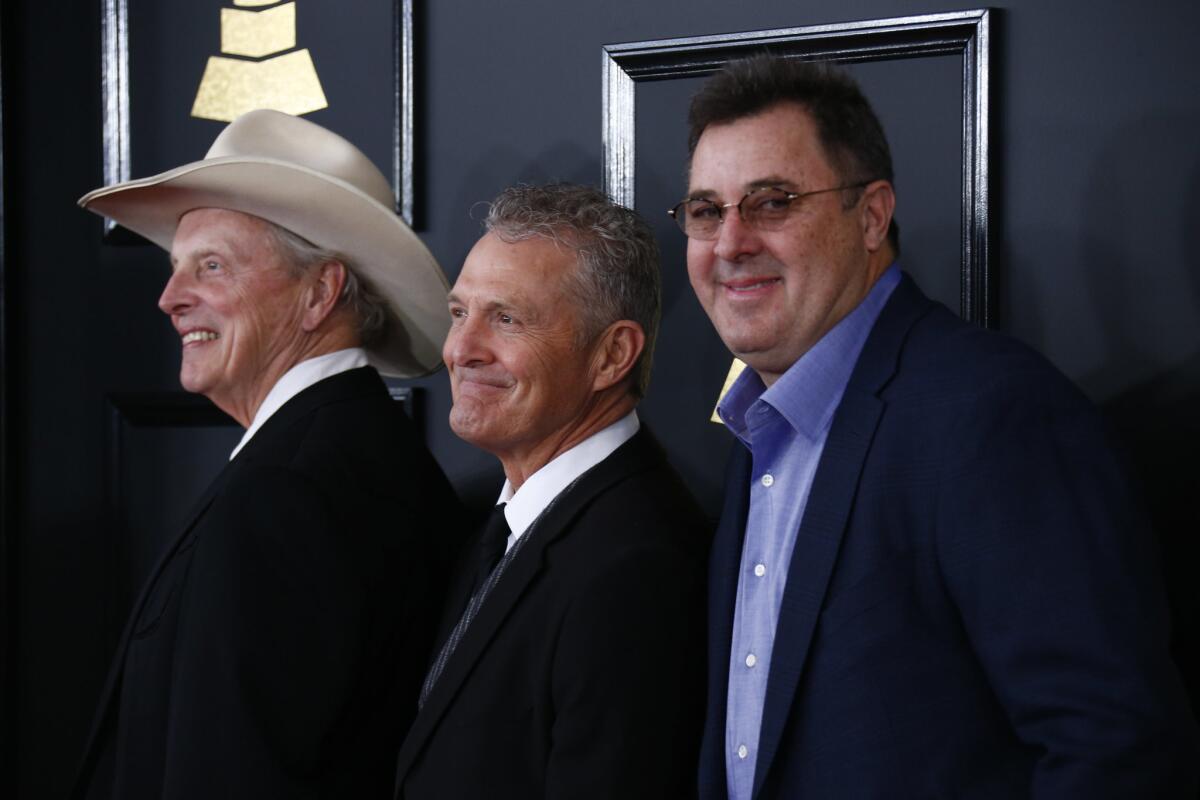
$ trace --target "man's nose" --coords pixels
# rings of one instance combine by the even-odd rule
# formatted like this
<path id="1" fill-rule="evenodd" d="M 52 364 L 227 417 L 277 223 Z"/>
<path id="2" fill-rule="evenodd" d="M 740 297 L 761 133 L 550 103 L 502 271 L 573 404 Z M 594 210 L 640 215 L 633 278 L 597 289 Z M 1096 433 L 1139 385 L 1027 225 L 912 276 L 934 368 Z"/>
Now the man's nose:
<path id="1" fill-rule="evenodd" d="M 719 258 L 725 261 L 736 261 L 743 257 L 757 252 L 762 247 L 758 231 L 744 221 L 737 206 L 730 206 L 725 209 L 714 241 L 713 252 Z"/>
<path id="2" fill-rule="evenodd" d="M 486 337 L 487 328 L 476 314 L 467 314 L 466 316 L 458 318 L 451 327 L 443 348 L 443 359 L 447 366 L 456 365 L 465 365 L 488 361 L 488 350 L 486 344 Z"/>
<path id="3" fill-rule="evenodd" d="M 178 269 L 173 271 L 158 301 L 159 308 L 165 313 L 172 316 L 184 313 L 194 305 L 194 298 L 191 283 L 191 273 L 185 269 Z"/>

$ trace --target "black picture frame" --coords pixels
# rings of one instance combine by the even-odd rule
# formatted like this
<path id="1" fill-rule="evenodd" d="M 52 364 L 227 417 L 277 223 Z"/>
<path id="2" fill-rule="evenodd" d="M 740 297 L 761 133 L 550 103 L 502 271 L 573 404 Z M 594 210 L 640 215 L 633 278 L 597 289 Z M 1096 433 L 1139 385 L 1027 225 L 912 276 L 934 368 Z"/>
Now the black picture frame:
<path id="1" fill-rule="evenodd" d="M 2 67 L 4 60 L 0 47 L 0 652 L 0 772 L 0 792 L 9 797 L 15 789 L 15 743 L 18 737 L 16 728 L 14 672 L 16 665 L 13 610 L 16 606 L 15 575 L 16 571 L 13 549 L 15 510 L 14 472 L 10 464 L 15 450 L 11 444 L 11 432 L 16 428 L 9 423 L 12 412 L 10 404 L 9 379 L 13 364 L 10 352 L 10 309 L 16 307 L 9 304 L 11 286 L 6 273 L 7 238 L 6 193 L 4 122 L 6 75 Z M 0 9 L 0 25 L 6 16 Z M 0 30 L 0 43 L 4 37 Z"/>
<path id="2" fill-rule="evenodd" d="M 719 69 L 727 61 L 765 51 L 785 57 L 850 63 L 957 54 L 963 59 L 962 108 L 962 186 L 960 314 L 965 319 L 985 327 L 995 326 L 995 273 L 990 263 L 989 62 L 992 10 L 980 9 L 954 12 L 726 34 L 603 45 L 603 78 L 602 103 L 604 188 L 615 201 L 634 208 L 635 122 L 636 85 L 641 82 L 705 76 Z"/>
<path id="3" fill-rule="evenodd" d="M 101 0 L 101 66 L 103 173 L 105 186 L 132 179 L 132 146 L 131 139 L 128 0 Z M 413 117 L 414 97 L 413 69 L 414 57 L 413 0 L 393 0 L 394 31 L 393 52 L 393 113 L 391 181 L 395 198 L 395 209 L 411 227 L 414 216 L 413 142 L 414 122 Z M 106 239 L 128 240 L 129 234 L 110 236 L 113 230 L 121 230 L 110 220 L 105 221 Z"/>

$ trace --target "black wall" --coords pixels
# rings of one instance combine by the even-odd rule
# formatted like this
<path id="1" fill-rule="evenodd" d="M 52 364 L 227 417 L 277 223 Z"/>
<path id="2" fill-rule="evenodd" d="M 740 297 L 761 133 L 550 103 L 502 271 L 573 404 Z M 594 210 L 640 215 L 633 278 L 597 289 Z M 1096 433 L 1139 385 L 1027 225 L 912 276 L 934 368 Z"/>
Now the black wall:
<path id="1" fill-rule="evenodd" d="M 228 433 L 205 417 L 142 417 L 127 411 L 177 386 L 178 345 L 155 302 L 167 272 L 162 253 L 102 245 L 99 219 L 74 207 L 74 199 L 101 183 L 100 5 L 4 0 L 0 15 L 3 134 L 3 292 L 4 526 L 0 549 L 4 633 L 3 797 L 60 798 L 70 781 L 123 614 L 152 539 L 131 550 L 116 546 L 127 525 L 169 525 L 171 511 L 155 503 L 167 493 L 186 495 L 219 463 Z M 1110 0 L 1014 0 L 996 4 L 992 53 L 993 266 L 999 276 L 999 326 L 1042 351 L 1109 413 L 1131 457 L 1162 536 L 1178 629 L 1185 634 L 1179 658 L 1195 687 L 1196 654 L 1200 472 L 1192 455 L 1200 445 L 1200 260 L 1192 244 L 1200 201 L 1200 6 L 1190 2 L 1127 3 Z M 880 0 L 607 2 L 439 0 L 417 4 L 417 212 L 420 233 L 452 278 L 479 233 L 477 202 L 518 181 L 601 181 L 601 48 L 603 44 L 958 10 L 961 3 Z M 863 74 L 888 124 L 909 131 L 897 137 L 899 218 L 914 220 L 904 262 L 939 296 L 953 302 L 958 222 L 954 205 L 955 119 L 928 98 L 952 94 L 957 61 L 874 66 Z M 668 312 L 656 383 L 642 416 L 666 439 L 695 487 L 712 509 L 727 435 L 705 419 L 729 363 L 682 278 L 682 239 L 658 217 L 663 208 L 638 205 L 660 225 Z M 433 450 L 462 494 L 473 503 L 487 503 L 501 481 L 494 460 L 457 441 L 445 426 L 448 394 L 444 373 L 416 383 L 425 390 L 423 421 Z M 645 114 L 638 130 L 663 158 L 639 157 L 639 199 L 680 193 L 683 123 L 674 112 L 682 95 L 667 91 Z M 202 33 L 156 18 L 166 43 Z M 137 466 L 157 457 L 164 468 L 153 485 L 137 480 Z M 130 2 L 131 27 L 148 23 L 152 0 Z M 320 70 L 336 72 L 338 48 L 313 51 Z M 325 4 L 336 0 L 298 0 L 299 11 Z M 168 45 L 160 70 L 174 70 Z M 950 174 L 950 205 L 940 183 Z M 130 515 L 128 496 L 144 498 Z"/>

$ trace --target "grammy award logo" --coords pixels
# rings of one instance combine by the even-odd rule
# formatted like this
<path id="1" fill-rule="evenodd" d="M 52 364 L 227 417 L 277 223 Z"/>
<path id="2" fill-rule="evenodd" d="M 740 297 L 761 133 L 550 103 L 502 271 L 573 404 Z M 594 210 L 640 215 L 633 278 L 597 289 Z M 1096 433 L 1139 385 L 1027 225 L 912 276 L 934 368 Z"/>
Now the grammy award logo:
<path id="1" fill-rule="evenodd" d="M 746 366 L 741 360 L 734 358 L 722 388 L 718 396 L 716 405 L 718 406 Z M 724 424 L 718 413 L 715 405 L 709 420 L 715 423 Z"/>
<path id="2" fill-rule="evenodd" d="M 228 122 L 250 109 L 269 108 L 299 116 L 328 106 L 308 48 L 296 49 L 296 3 L 273 0 L 233 0 L 234 8 L 220 8 L 221 55 L 209 57 L 191 112 L 194 117 Z M 263 10 L 255 7 L 272 6 Z"/>

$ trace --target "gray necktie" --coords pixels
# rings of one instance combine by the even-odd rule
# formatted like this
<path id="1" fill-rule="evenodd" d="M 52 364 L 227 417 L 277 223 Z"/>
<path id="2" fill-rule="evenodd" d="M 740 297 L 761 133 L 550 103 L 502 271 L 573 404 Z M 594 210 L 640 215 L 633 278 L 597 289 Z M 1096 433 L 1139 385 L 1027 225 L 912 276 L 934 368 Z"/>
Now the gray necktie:
<path id="1" fill-rule="evenodd" d="M 482 582 L 476 586 L 465 610 L 432 664 L 422 686 L 418 702 L 418 709 L 422 709 L 430 693 L 444 669 L 446 664 L 492 588 L 498 581 L 509 564 L 536 534 L 540 523 L 555 507 L 564 496 L 569 496 L 576 485 L 592 470 L 588 470 L 576 478 L 553 498 L 533 521 L 506 551 L 499 549 L 502 554 L 499 561 Z M 502 504 L 494 509 L 480 542 L 479 567 L 477 576 L 484 571 L 484 543 L 489 540 L 489 532 L 502 542 L 506 542 L 508 528 Z M 491 528 L 503 524 L 503 537 Z M 496 547 L 492 538 L 492 548 Z"/>
<path id="2" fill-rule="evenodd" d="M 501 503 L 494 508 L 486 524 L 478 546 L 478 564 L 471 596 L 465 609 L 430 668 L 421 689 L 418 704 L 419 709 L 423 707 L 430 692 L 444 669 L 446 663 L 477 613 L 485 596 L 499 576 L 501 562 L 508 563 L 504 558 L 507 541 L 510 531 L 504 512 L 505 503 Z M 514 545 L 513 552 L 517 549 Z"/>

